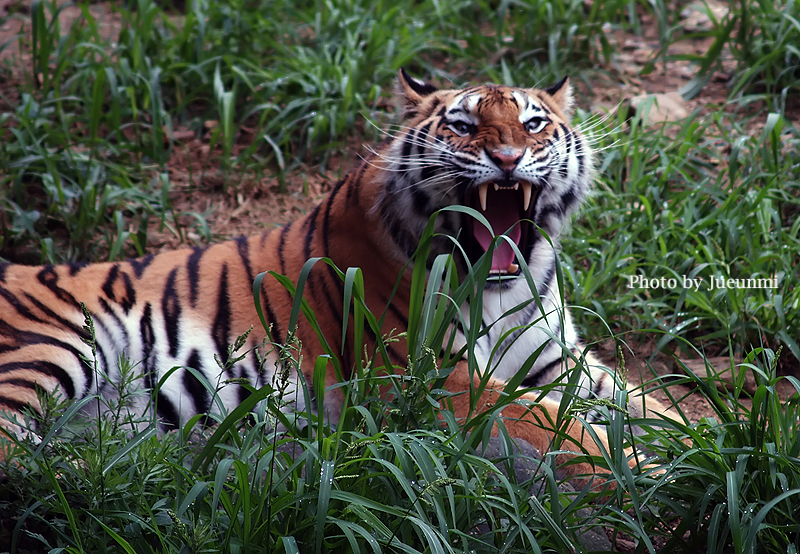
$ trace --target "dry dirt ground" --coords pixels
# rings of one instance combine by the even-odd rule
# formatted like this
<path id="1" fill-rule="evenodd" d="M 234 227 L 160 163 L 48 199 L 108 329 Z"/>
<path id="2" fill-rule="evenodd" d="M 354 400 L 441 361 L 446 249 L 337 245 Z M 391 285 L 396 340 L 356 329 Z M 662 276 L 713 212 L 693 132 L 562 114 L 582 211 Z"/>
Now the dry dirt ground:
<path id="1" fill-rule="evenodd" d="M 360 160 L 365 148 L 354 143 L 351 153 L 334 156 L 324 172 L 314 165 L 301 167 L 286 175 L 287 192 L 281 193 L 274 177 L 270 175 L 224 173 L 220 167 L 221 151 L 212 150 L 207 141 L 187 129 L 176 129 L 174 134 L 175 148 L 168 166 L 173 205 L 177 212 L 200 212 L 206 214 L 213 240 L 257 233 L 298 218 L 314 207 L 335 182 Z M 673 103 L 678 90 L 690 80 L 696 68 L 686 61 L 655 62 L 655 71 L 643 76 L 641 71 L 659 49 L 657 25 L 645 15 L 643 19 L 643 35 L 638 36 L 617 32 L 609 36 L 617 47 L 617 54 L 591 89 L 579 84 L 579 102 L 584 109 L 603 111 L 636 103 L 636 97 L 649 94 L 667 94 L 661 101 L 663 118 L 674 119 L 684 117 L 699 108 L 700 118 L 719 110 L 729 110 L 726 85 L 735 67 L 734 61 L 729 54 L 720 69 L 697 97 L 685 102 Z M 25 73 L 31 67 L 29 9 L 23 0 L 0 0 L 0 18 L 10 15 L 0 27 L 0 45 L 6 44 L 0 55 L 0 95 L 13 103 L 18 97 L 15 82 L 28 78 Z M 660 375 L 680 373 L 673 359 L 664 352 L 650 362 L 653 346 L 645 341 L 629 344 L 635 356 L 628 352 L 625 356 L 631 382 L 651 379 L 654 371 Z M 90 4 L 89 9 L 97 21 L 101 36 L 113 38 L 120 28 L 120 17 L 104 2 Z M 670 47 L 669 54 L 704 54 L 709 47 L 712 39 L 681 41 Z M 699 9 L 685 9 L 681 23 L 688 32 L 709 28 L 709 20 Z M 172 234 L 154 231 L 150 235 L 149 250 L 154 251 L 173 249 L 181 245 L 181 240 Z M 682 408 L 694 421 L 713 412 L 703 402 L 682 402 Z M 61 13 L 62 30 L 82 15 L 79 8 L 69 5 Z M 255 139 L 255 131 L 244 127 L 237 139 L 234 154 Z M 597 348 L 606 361 L 615 359 L 613 345 L 606 343 Z M 191 230 L 191 221 L 187 220 L 186 243 L 201 243 L 201 238 Z M 682 398 L 692 392 L 684 387 L 676 386 L 671 388 L 674 398 Z M 800 101 L 796 101 L 789 116 L 796 124 L 800 122 Z M 712 2 L 707 3 L 720 17 L 726 8 L 724 3 Z M 753 103 L 746 109 L 751 111 L 763 110 L 766 106 Z M 653 394 L 663 401 L 668 400 L 664 394 L 657 391 Z M 3 74 L 12 76 L 3 83 Z"/>

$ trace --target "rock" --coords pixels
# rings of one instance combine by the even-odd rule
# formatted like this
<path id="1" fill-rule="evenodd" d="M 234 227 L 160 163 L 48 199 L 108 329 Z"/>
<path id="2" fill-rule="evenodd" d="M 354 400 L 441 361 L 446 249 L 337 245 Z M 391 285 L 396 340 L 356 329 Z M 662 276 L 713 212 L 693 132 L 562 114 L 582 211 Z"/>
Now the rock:
<path id="1" fill-rule="evenodd" d="M 585 528 L 577 534 L 579 542 L 584 552 L 612 552 L 613 550 L 611 542 L 607 535 L 604 527 L 593 526 Z"/>
<path id="2" fill-rule="evenodd" d="M 538 450 L 528 442 L 520 439 L 513 439 L 515 444 L 511 453 L 507 449 L 507 444 L 497 436 L 491 437 L 480 456 L 484 458 L 493 461 L 505 475 L 507 465 L 501 460 L 508 460 L 513 466 L 517 483 L 525 483 L 541 472 L 540 468 L 542 457 Z"/>
<path id="3" fill-rule="evenodd" d="M 514 444 L 510 453 L 507 443 L 496 436 L 490 438 L 481 455 L 485 458 L 494 462 L 505 475 L 507 466 L 506 461 L 511 463 L 514 471 L 517 483 L 523 483 L 542 473 L 540 467 L 542 461 L 542 457 L 539 451 L 531 444 L 521 439 L 514 439 Z M 587 525 L 577 533 L 577 538 L 582 550 L 586 552 L 612 552 L 612 546 L 603 526 Z M 543 488 L 546 484 L 541 480 L 536 480 L 529 491 L 530 496 L 541 496 L 544 492 Z M 571 493 L 576 491 L 569 482 L 563 482 L 558 487 L 559 493 Z M 591 512 L 589 508 L 583 508 L 576 513 L 579 518 L 587 520 L 591 519 Z"/>
<path id="4" fill-rule="evenodd" d="M 702 2 L 693 2 L 686 6 L 680 13 L 681 19 L 680 25 L 683 27 L 684 31 L 690 33 L 712 31 L 728 14 L 731 8 L 724 3 L 713 0 L 706 0 Z"/>
<path id="5" fill-rule="evenodd" d="M 664 94 L 655 94 L 643 95 L 635 97 L 630 100 L 631 107 L 640 115 L 643 125 L 649 126 L 665 122 L 672 122 L 679 121 L 689 116 L 689 112 L 685 107 L 685 103 L 681 95 L 677 92 L 671 92 Z"/>

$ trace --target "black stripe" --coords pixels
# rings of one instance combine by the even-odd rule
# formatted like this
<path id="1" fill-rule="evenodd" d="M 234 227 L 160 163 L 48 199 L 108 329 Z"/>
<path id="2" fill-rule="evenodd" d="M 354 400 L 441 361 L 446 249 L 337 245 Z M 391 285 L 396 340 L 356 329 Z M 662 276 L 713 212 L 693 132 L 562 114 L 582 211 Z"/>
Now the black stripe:
<path id="1" fill-rule="evenodd" d="M 30 406 L 27 402 L 22 402 L 15 398 L 11 398 L 4 395 L 0 395 L 0 413 L 9 411 L 18 413 Z M 6 417 L 0 416 L 0 420 L 6 420 Z"/>
<path id="2" fill-rule="evenodd" d="M 101 289 L 108 298 L 113 301 L 116 301 L 113 289 L 113 285 L 116 280 L 118 276 L 119 268 L 119 264 L 114 264 L 108 272 L 107 277 L 104 283 L 101 287 Z"/>
<path id="3" fill-rule="evenodd" d="M 392 302 L 388 307 L 388 308 L 399 322 L 400 329 L 408 329 L 408 320 L 407 313 L 401 310 Z"/>
<path id="4" fill-rule="evenodd" d="M 230 305 L 230 299 L 228 287 L 228 265 L 224 264 L 221 271 L 217 305 L 217 310 L 212 329 L 212 335 L 220 360 L 225 364 L 228 360 L 228 347 L 230 344 L 231 320 Z"/>
<path id="5" fill-rule="evenodd" d="M 103 371 L 108 371 L 111 366 L 108 362 L 108 357 L 102 342 L 95 340 L 95 348 L 100 366 Z M 95 327 L 95 335 L 98 328 L 111 337 L 111 333 L 103 322 L 97 315 L 89 312 Z M 125 345 L 128 345 L 128 331 L 120 321 L 116 314 L 113 314 L 113 318 L 117 322 L 124 337 Z M 80 329 L 80 336 L 89 338 L 89 333 L 82 327 Z M 109 307 L 101 297 L 100 302 L 107 307 Z M 88 369 L 92 370 L 93 366 Z M 119 349 L 124 350 L 124 347 Z"/>
<path id="6" fill-rule="evenodd" d="M 29 293 L 25 292 L 25 297 L 32 303 L 47 317 L 57 322 L 57 324 L 68 329 L 79 336 L 83 340 L 89 340 L 90 337 L 88 331 L 82 326 L 75 324 L 59 315 L 39 300 Z M 90 313 L 93 320 L 97 319 L 94 315 Z M 42 320 L 36 320 L 44 323 L 46 323 Z"/>
<path id="7" fill-rule="evenodd" d="M 391 195 L 396 191 L 397 185 L 397 180 L 393 174 L 388 179 L 384 184 L 384 190 Z"/>
<path id="8" fill-rule="evenodd" d="M 127 329 L 122 321 L 107 302 L 103 298 L 99 298 L 100 304 L 106 314 L 113 319 L 118 329 L 122 332 L 126 346 L 130 344 Z M 101 320 L 95 319 L 95 323 L 96 322 Z"/>
<path id="9" fill-rule="evenodd" d="M 249 358 L 253 365 L 252 370 L 255 377 L 255 382 L 250 381 L 254 387 L 259 388 L 265 384 L 264 377 L 270 377 L 264 371 L 264 367 L 265 363 L 259 362 L 259 357 L 255 356 L 255 351 Z M 245 374 L 244 368 L 241 373 Z M 260 354 L 261 352 L 260 348 L 258 348 Z"/>
<path id="10" fill-rule="evenodd" d="M 69 276 L 73 277 L 82 269 L 88 265 L 84 262 L 71 262 L 66 265 L 69 269 Z"/>
<path id="11" fill-rule="evenodd" d="M 554 214 L 561 218 L 564 216 L 564 211 L 563 206 L 559 203 L 554 203 L 543 207 L 540 212 L 537 216 L 537 225 L 546 229 L 548 233 L 552 235 L 552 229 L 547 228 L 547 222 L 545 221 L 547 217 Z"/>
<path id="12" fill-rule="evenodd" d="M 398 169 L 400 173 L 406 172 L 407 168 L 407 161 L 411 155 L 415 140 L 414 140 L 416 133 L 416 129 L 411 129 L 406 134 L 403 139 L 403 143 L 401 153 L 401 162 Z"/>
<path id="13" fill-rule="evenodd" d="M 286 275 L 286 268 L 284 254 L 286 239 L 289 229 L 294 223 L 290 222 L 281 229 L 277 251 L 278 251 L 279 274 Z M 277 341 L 284 341 L 286 337 L 281 331 L 276 317 L 269 303 L 265 297 L 264 304 L 267 309 L 269 318 L 274 330 L 273 339 Z M 306 234 L 306 247 L 310 241 L 310 234 Z M 291 305 L 291 297 L 287 289 L 286 294 L 290 296 L 289 302 Z M 318 208 L 313 211 L 318 214 Z M 287 327 L 287 335 L 289 330 Z"/>
<path id="14" fill-rule="evenodd" d="M 319 215 L 322 204 L 318 204 L 311 212 L 307 220 L 308 224 L 308 228 L 305 235 L 303 250 L 305 260 L 311 259 L 311 244 L 313 240 L 316 229 L 316 221 Z"/>
<path id="15" fill-rule="evenodd" d="M 261 299 L 262 307 L 266 312 L 267 326 L 272 325 L 272 332 L 269 338 L 271 340 L 279 341 L 282 337 L 280 324 L 269 301 L 266 287 L 262 281 Z"/>
<path id="16" fill-rule="evenodd" d="M 409 259 L 416 250 L 419 245 L 413 239 L 412 235 L 403 227 L 399 217 L 395 217 L 388 202 L 381 203 L 381 218 L 389 228 L 389 232 L 390 236 L 394 242 Z"/>
<path id="17" fill-rule="evenodd" d="M 123 271 L 122 276 L 125 288 L 126 298 L 120 303 L 126 315 L 128 314 L 133 306 L 136 302 L 136 295 L 135 290 L 132 285 L 131 277 Z"/>
<path id="18" fill-rule="evenodd" d="M 246 237 L 239 237 L 235 240 L 237 248 L 248 277 L 248 282 L 252 285 L 254 277 L 251 266 L 249 255 L 249 246 L 248 241 Z"/>
<path id="19" fill-rule="evenodd" d="M 562 194 L 560 199 L 561 203 L 565 210 L 569 209 L 572 206 L 579 200 L 575 191 L 575 186 L 573 185 L 566 192 Z"/>
<path id="20" fill-rule="evenodd" d="M 58 275 L 56 274 L 52 265 L 47 265 L 37 273 L 37 278 L 42 284 L 54 293 L 60 300 L 77 306 L 78 304 L 74 297 L 65 290 L 58 286 Z"/>
<path id="21" fill-rule="evenodd" d="M 0 287 L 0 294 L 17 312 L 19 314 L 25 318 L 40 323 L 45 323 L 44 321 L 30 311 L 30 309 L 21 302 L 18 297 L 3 287 Z"/>
<path id="22" fill-rule="evenodd" d="M 357 203 L 361 200 L 358 195 L 359 190 L 358 183 L 360 183 L 363 174 L 368 166 L 365 160 L 358 168 L 355 172 L 350 174 L 345 180 L 346 188 L 347 188 L 345 200 L 345 204 L 349 205 L 354 196 Z"/>
<path id="23" fill-rule="evenodd" d="M 73 345 L 43 334 L 17 329 L 13 327 L 4 321 L 0 320 L 0 336 L 8 337 L 20 345 L 46 344 L 61 348 L 71 353 L 80 363 L 84 372 L 84 377 L 87 384 L 87 390 L 90 388 L 93 381 L 93 375 L 92 368 L 85 362 L 83 354 Z"/>
<path id="24" fill-rule="evenodd" d="M 174 405 L 166 396 L 163 392 L 159 391 L 157 398 L 157 414 L 161 421 L 162 426 L 165 430 L 176 429 L 181 421 Z"/>
<path id="25" fill-rule="evenodd" d="M 528 330 L 530 323 L 538 309 L 535 299 L 528 300 L 529 304 L 522 309 L 523 313 L 519 317 L 518 321 L 523 321 L 511 334 L 506 337 L 497 349 L 501 356 L 504 354 L 507 349 L 511 347 L 521 334 Z"/>
<path id="26" fill-rule="evenodd" d="M 0 263 L 0 282 L 5 282 L 7 268 L 12 264 L 6 263 Z"/>
<path id="27" fill-rule="evenodd" d="M 326 264 L 325 267 L 328 278 L 333 284 L 329 287 L 323 282 L 312 290 L 323 295 L 329 309 L 330 316 L 336 321 L 342 321 L 344 288 L 343 283 L 332 267 Z M 325 208 L 323 216 L 322 236 L 323 242 L 323 255 L 332 259 L 338 263 L 335 257 L 331 253 L 329 238 L 330 216 L 335 196 L 340 189 L 333 191 Z M 342 356 L 342 364 L 345 377 L 349 376 L 349 370 L 354 362 L 350 353 L 352 345 L 345 328 L 341 330 L 345 338 Z M 322 279 L 322 273 L 318 273 L 316 279 Z M 334 298 L 332 287 L 338 296 Z M 342 337 L 336 337 L 338 341 Z"/>
<path id="28" fill-rule="evenodd" d="M 538 387 L 545 375 L 563 363 L 561 356 L 538 370 L 534 370 L 525 377 L 522 382 L 521 385 L 525 387 Z"/>
<path id="29" fill-rule="evenodd" d="M 411 189 L 412 200 L 416 213 L 423 216 L 429 215 L 433 212 L 430 207 L 430 197 L 421 186 L 413 186 Z"/>
<path id="30" fill-rule="evenodd" d="M 324 209 L 322 227 L 323 251 L 323 255 L 332 259 L 336 262 L 336 258 L 331 256 L 329 240 L 330 216 L 332 207 L 336 196 L 340 190 L 340 187 L 333 190 L 330 195 Z"/>
<path id="31" fill-rule="evenodd" d="M 584 158 L 585 156 L 584 149 L 585 147 L 581 137 L 577 135 L 572 132 L 575 137 L 576 144 L 575 153 L 578 165 L 578 173 L 581 174 L 584 172 L 585 166 Z"/>
<path id="32" fill-rule="evenodd" d="M 114 264 L 109 271 L 106 280 L 101 288 L 107 297 L 121 306 L 126 315 L 130 312 L 130 310 L 136 301 L 136 295 L 129 274 L 122 272 L 121 274 L 119 264 Z M 120 277 L 122 279 L 124 288 L 124 297 L 117 299 L 114 292 L 114 285 Z"/>
<path id="33" fill-rule="evenodd" d="M 142 363 L 144 367 L 144 371 L 145 385 L 148 390 L 153 391 L 157 383 L 155 373 L 155 361 L 153 358 L 153 352 L 155 341 L 155 337 L 152 322 L 152 308 L 150 303 L 146 303 L 140 321 L 140 335 L 142 343 Z"/>
<path id="34" fill-rule="evenodd" d="M 332 189 L 325 203 L 326 205 L 325 209 L 326 213 L 330 211 L 330 207 L 333 203 L 335 198 L 339 193 L 344 185 L 346 184 L 346 180 L 342 179 L 335 184 Z"/>
<path id="35" fill-rule="evenodd" d="M 598 380 L 593 382 L 593 386 L 591 390 L 594 395 L 598 397 L 603 385 L 604 381 L 608 378 L 610 378 L 609 374 L 604 371 L 600 371 L 600 376 Z"/>
<path id="36" fill-rule="evenodd" d="M 418 147 L 418 151 L 421 155 L 425 151 L 423 145 L 427 143 L 427 139 L 432 123 L 432 121 L 425 124 L 424 126 L 420 128 L 417 134 L 417 138 L 416 142 Z"/>
<path id="37" fill-rule="evenodd" d="M 27 299 L 31 302 L 45 315 L 63 328 L 67 328 L 78 336 L 84 342 L 88 341 L 90 337 L 88 331 L 82 326 L 77 325 L 57 314 L 43 303 L 28 293 L 25 293 Z M 102 345 L 97 343 L 96 348 L 100 361 L 101 367 L 106 372 L 109 367 L 108 358 Z M 90 315 L 96 327 L 110 335 L 107 328 L 102 321 L 97 315 L 90 312 Z M 127 340 L 127 331 L 119 320 L 116 315 L 112 313 L 112 317 L 118 322 Z M 110 311 L 110 309 L 103 299 L 100 298 L 101 304 Z"/>
<path id="38" fill-rule="evenodd" d="M 18 361 L 5 363 L 0 366 L 0 375 L 7 372 L 18 370 L 29 370 L 37 372 L 43 375 L 55 377 L 59 381 L 59 386 L 67 395 L 71 399 L 75 399 L 75 385 L 72 379 L 66 371 L 60 366 L 52 362 L 41 360 L 33 361 Z M 24 386 L 34 390 L 37 382 L 24 380 L 28 384 Z M 0 386 L 7 382 L 0 378 Z M 19 379 L 12 379 L 15 381 L 24 381 Z M 15 383 L 21 386 L 21 383 Z M 40 388 L 43 385 L 39 384 Z"/>
<path id="39" fill-rule="evenodd" d="M 128 262 L 131 266 L 137 279 L 141 278 L 144 271 L 147 268 L 154 258 L 154 254 L 149 254 L 141 258 L 130 260 Z"/>
<path id="40" fill-rule="evenodd" d="M 199 276 L 199 263 L 206 249 L 195 247 L 192 253 L 188 258 L 186 266 L 187 274 L 190 290 L 190 305 L 195 308 L 198 294 Z"/>
<path id="41" fill-rule="evenodd" d="M 167 335 L 169 354 L 172 358 L 177 357 L 179 346 L 180 320 L 182 309 L 175 285 L 178 268 L 173 268 L 170 272 L 167 279 L 161 303 L 161 307 L 165 323 L 165 330 Z"/>
<path id="42" fill-rule="evenodd" d="M 560 175 L 565 178 L 568 176 L 569 159 L 572 151 L 573 145 L 573 137 L 571 132 L 565 133 L 565 138 L 566 154 L 563 161 L 560 166 L 559 171 Z"/>
<path id="43" fill-rule="evenodd" d="M 201 382 L 192 372 L 183 370 L 183 388 L 187 391 L 193 402 L 196 414 L 203 414 L 208 412 L 210 404 L 209 392 Z M 199 352 L 193 348 L 185 365 L 201 373 L 203 373 Z"/>
<path id="44" fill-rule="evenodd" d="M 251 394 L 251 392 L 246 388 L 242 386 L 238 386 L 237 396 L 238 400 L 239 404 L 240 404 L 247 400 Z"/>

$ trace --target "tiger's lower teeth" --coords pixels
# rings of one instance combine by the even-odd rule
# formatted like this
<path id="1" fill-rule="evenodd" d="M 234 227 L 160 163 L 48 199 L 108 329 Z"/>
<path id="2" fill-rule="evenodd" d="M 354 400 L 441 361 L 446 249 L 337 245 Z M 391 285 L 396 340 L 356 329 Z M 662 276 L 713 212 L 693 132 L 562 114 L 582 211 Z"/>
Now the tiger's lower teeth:
<path id="1" fill-rule="evenodd" d="M 515 263 L 511 263 L 505 270 L 491 270 L 490 274 L 498 275 L 515 274 L 519 271 L 519 265 Z"/>

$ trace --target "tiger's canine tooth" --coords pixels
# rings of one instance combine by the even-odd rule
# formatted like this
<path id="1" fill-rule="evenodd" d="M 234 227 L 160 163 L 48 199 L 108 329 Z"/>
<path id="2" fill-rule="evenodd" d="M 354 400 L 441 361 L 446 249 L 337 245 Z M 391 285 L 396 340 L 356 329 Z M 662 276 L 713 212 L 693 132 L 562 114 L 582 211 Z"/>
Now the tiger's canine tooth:
<path id="1" fill-rule="evenodd" d="M 479 186 L 478 191 L 480 203 L 482 211 L 486 211 L 487 207 L 487 197 L 488 183 L 484 183 Z"/>
<path id="2" fill-rule="evenodd" d="M 523 203 L 523 210 L 527 211 L 530 205 L 531 197 L 532 187 L 531 183 L 526 181 L 522 181 L 523 193 L 524 200 Z"/>

